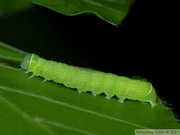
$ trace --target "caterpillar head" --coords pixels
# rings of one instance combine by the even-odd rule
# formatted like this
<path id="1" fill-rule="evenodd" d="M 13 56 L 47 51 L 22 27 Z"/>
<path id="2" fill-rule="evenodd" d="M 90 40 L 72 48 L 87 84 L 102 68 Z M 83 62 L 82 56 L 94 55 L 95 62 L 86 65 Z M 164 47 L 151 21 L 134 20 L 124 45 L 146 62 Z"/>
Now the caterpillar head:
<path id="1" fill-rule="evenodd" d="M 28 69 L 31 58 L 32 54 L 27 54 L 24 58 L 21 64 L 22 65 L 20 65 L 23 70 L 27 70 Z"/>

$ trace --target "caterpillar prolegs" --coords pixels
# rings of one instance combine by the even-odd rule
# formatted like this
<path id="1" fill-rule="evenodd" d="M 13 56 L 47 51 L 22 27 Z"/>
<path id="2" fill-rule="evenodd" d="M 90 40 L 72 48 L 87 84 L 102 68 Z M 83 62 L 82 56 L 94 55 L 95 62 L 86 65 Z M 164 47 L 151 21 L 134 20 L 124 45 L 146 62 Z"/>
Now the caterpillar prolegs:
<path id="1" fill-rule="evenodd" d="M 39 76 L 43 77 L 47 80 L 52 80 L 57 83 L 63 83 L 65 86 L 78 89 L 79 92 L 83 92 L 90 91 L 95 95 L 102 94 L 100 93 L 105 93 L 106 97 L 106 98 L 110 98 L 114 96 L 118 97 L 120 102 L 124 102 L 125 99 L 137 100 L 143 102 L 149 102 L 153 108 L 156 104 L 156 93 L 154 88 L 150 82 L 135 79 L 131 79 L 127 77 L 121 76 L 116 75 L 111 73 L 105 73 L 100 71 L 92 70 L 87 69 L 69 65 L 59 62 L 52 61 L 43 59 L 38 56 L 34 54 L 29 54 L 27 55 L 26 55 L 21 64 L 21 68 L 28 71 L 28 72 L 32 72 L 34 76 Z"/>

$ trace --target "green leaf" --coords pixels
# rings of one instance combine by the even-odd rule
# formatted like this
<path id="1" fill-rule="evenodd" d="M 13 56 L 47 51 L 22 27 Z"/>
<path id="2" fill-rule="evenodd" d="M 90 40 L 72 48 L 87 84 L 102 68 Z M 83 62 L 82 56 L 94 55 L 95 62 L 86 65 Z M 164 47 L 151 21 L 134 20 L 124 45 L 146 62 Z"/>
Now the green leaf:
<path id="1" fill-rule="evenodd" d="M 12 13 L 17 12 L 26 8 L 30 5 L 30 1 L 28 0 L 0 0 L 0 14 L 7 13 Z"/>
<path id="2" fill-rule="evenodd" d="M 29 79 L 30 74 L 26 74 L 18 68 L 2 65 L 0 63 L 0 133 L 4 135 L 37 135 L 56 135 L 61 134 L 65 135 L 94 134 L 100 134 L 107 135 L 112 134 L 114 135 L 125 134 L 129 135 L 134 134 L 135 129 L 179 129 L 180 126 L 177 120 L 175 119 L 171 109 L 164 107 L 160 99 L 158 99 L 158 105 L 153 108 L 147 103 L 143 103 L 135 101 L 127 100 L 123 103 L 119 103 L 116 98 L 106 99 L 104 95 L 94 96 L 90 93 L 78 93 L 76 89 L 70 89 L 61 84 L 58 84 L 51 81 L 42 83 L 43 78 L 39 77 L 36 77 Z M 24 56 L 20 52 L 13 48 L 6 48 L 4 52 L 0 47 L 0 51 L 5 53 L 2 55 L 12 55 L 12 52 L 16 52 L 15 57 L 19 57 L 17 54 Z M 10 65 L 12 60 L 9 59 L 10 63 L 7 61 Z"/>
<path id="3" fill-rule="evenodd" d="M 93 14 L 110 23 L 114 25 L 118 25 L 127 14 L 130 8 L 130 7 L 134 1 L 135 0 L 32 0 L 33 2 L 41 5 L 52 9 L 63 14 L 70 16 L 76 15 L 84 13 L 88 13 Z"/>
<path id="4" fill-rule="evenodd" d="M 27 53 L 25 52 L 10 46 L 1 42 L 0 43 L 0 63 L 6 63 L 13 64 L 17 64 L 21 63 L 21 62 L 23 58 Z"/>

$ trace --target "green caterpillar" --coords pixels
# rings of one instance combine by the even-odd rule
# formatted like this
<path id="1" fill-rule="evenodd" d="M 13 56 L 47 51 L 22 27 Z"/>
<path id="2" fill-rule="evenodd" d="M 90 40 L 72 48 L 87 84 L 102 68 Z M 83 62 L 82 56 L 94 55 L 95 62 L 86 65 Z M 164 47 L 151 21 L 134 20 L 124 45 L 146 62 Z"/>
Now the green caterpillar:
<path id="1" fill-rule="evenodd" d="M 93 95 L 97 95 L 105 92 L 106 98 L 110 99 L 111 97 L 116 96 L 118 97 L 120 102 L 124 102 L 125 99 L 137 100 L 143 102 L 149 102 L 153 108 L 156 104 L 156 93 L 151 83 L 144 81 L 135 79 L 131 79 L 126 77 L 120 76 L 110 73 L 106 73 L 99 71 L 89 70 L 84 68 L 80 68 L 75 66 L 71 66 L 63 63 L 52 61 L 46 60 L 34 54 L 29 54 L 27 55 L 26 55 L 21 64 L 21 68 L 28 71 L 29 72 L 33 72 L 34 77 L 35 76 L 39 76 L 43 77 L 47 80 L 53 80 L 53 81 L 58 83 L 62 83 L 66 86 L 72 88 L 77 88 L 79 92 L 82 92 L 91 91 Z"/>

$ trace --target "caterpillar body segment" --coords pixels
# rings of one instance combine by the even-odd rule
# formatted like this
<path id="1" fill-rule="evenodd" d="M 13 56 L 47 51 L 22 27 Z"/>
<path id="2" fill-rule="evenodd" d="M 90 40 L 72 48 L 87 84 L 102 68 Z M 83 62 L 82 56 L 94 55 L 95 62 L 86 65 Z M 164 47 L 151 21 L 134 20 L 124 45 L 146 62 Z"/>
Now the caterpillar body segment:
<path id="1" fill-rule="evenodd" d="M 97 95 L 102 93 L 106 93 L 106 98 L 110 99 L 111 97 L 116 96 L 118 97 L 120 102 L 124 102 L 125 99 L 137 100 L 143 102 L 149 102 L 153 108 L 156 104 L 156 93 L 151 83 L 145 81 L 132 79 L 123 76 L 119 76 L 111 73 L 106 73 L 99 71 L 93 70 L 89 70 L 85 68 L 81 68 L 74 66 L 69 65 L 59 62 L 52 61 L 43 59 L 38 56 L 34 54 L 27 54 L 21 64 L 21 68 L 33 73 L 33 75 L 38 76 L 44 77 L 46 81 L 47 80 L 52 80 L 57 83 L 63 83 L 65 86 L 78 89 L 78 92 L 83 92 L 90 91 L 94 94 L 92 95 Z"/>

